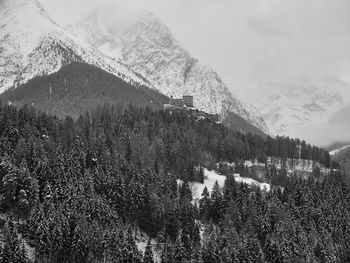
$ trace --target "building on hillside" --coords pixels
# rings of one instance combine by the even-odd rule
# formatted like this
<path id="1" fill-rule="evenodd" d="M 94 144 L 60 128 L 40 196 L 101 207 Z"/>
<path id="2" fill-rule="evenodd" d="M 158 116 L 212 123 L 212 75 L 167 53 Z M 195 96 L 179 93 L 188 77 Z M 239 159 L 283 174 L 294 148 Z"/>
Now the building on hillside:
<path id="1" fill-rule="evenodd" d="M 193 100 L 193 96 L 185 95 L 183 97 L 183 102 L 185 106 L 190 107 L 194 107 Z"/>
<path id="2" fill-rule="evenodd" d="M 183 98 L 173 98 L 173 96 L 169 99 L 169 103 L 168 104 L 164 104 L 164 109 L 171 110 L 175 110 L 184 108 L 192 108 L 194 107 L 193 100 L 193 96 L 185 95 L 184 94 Z"/>
<path id="3" fill-rule="evenodd" d="M 171 97 L 169 101 L 169 104 L 175 106 L 179 107 L 183 107 L 184 105 L 183 99 L 175 99 Z"/>

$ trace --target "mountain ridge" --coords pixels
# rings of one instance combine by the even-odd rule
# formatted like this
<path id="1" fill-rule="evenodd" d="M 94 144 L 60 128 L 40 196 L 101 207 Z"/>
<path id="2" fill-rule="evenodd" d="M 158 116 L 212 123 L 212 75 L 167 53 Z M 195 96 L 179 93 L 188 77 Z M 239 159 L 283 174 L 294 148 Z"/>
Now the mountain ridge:
<path id="1" fill-rule="evenodd" d="M 107 17 L 106 20 L 110 20 L 104 10 L 94 10 L 91 14 L 86 16 L 80 21 L 74 25 L 68 26 L 72 33 L 77 36 L 83 36 L 84 41 L 103 51 L 120 58 L 134 70 L 148 76 L 151 81 L 160 91 L 168 96 L 180 96 L 184 94 L 189 94 L 194 95 L 194 103 L 199 109 L 215 114 L 226 115 L 226 111 L 231 111 L 243 117 L 261 129 L 265 132 L 269 132 L 264 121 L 254 109 L 248 111 L 240 101 L 235 97 L 231 93 L 218 74 L 210 67 L 202 63 L 197 59 L 191 56 L 189 52 L 174 38 L 169 28 L 163 24 L 161 20 L 152 13 L 144 10 L 141 11 L 131 19 L 110 22 L 107 26 L 101 17 Z"/>
<path id="2" fill-rule="evenodd" d="M 14 86 L 16 87 L 34 77 L 55 72 L 66 62 L 81 61 L 98 66 L 107 71 L 115 75 L 122 77 L 127 81 L 143 85 L 151 86 L 148 80 L 140 74 L 135 72 L 126 65 L 120 61 L 109 57 L 98 50 L 80 40 L 58 25 L 49 15 L 38 1 L 34 0 L 15 0 L 14 2 L 8 1 L 2 2 L 4 16 L 0 23 L 2 30 L 0 41 L 0 80 L 0 92 Z M 57 55 L 58 47 L 62 52 Z M 71 57 L 63 56 L 67 54 L 71 55 Z M 67 49 L 67 53 L 61 49 Z"/>
<path id="3" fill-rule="evenodd" d="M 10 89 L 0 95 L 0 101 L 19 107 L 26 105 L 31 105 L 45 112 L 56 115 L 60 117 L 71 116 L 75 118 L 86 112 L 91 112 L 96 108 L 105 104 L 118 105 L 125 107 L 130 104 L 147 106 L 147 105 L 160 110 L 168 100 L 166 96 L 154 90 L 144 86 L 136 87 L 122 79 L 95 66 L 87 64 L 83 62 L 74 62 L 63 66 L 56 72 L 49 75 L 35 77 L 24 84 L 16 88 Z"/>
<path id="4" fill-rule="evenodd" d="M 121 48 L 122 60 L 117 56 L 113 57 L 100 47 L 93 46 L 90 42 L 80 36 L 73 34 L 57 24 L 36 0 L 16 0 L 13 2 L 5 0 L 3 14 L 7 14 L 0 21 L 3 36 L 0 40 L 0 47 L 1 51 L 0 57 L 0 93 L 11 87 L 17 87 L 38 76 L 48 75 L 58 71 L 61 67 L 74 62 L 82 62 L 94 65 L 136 86 L 147 86 L 159 91 L 168 96 L 179 97 L 183 95 L 194 95 L 195 107 L 213 114 L 219 113 L 223 118 L 231 112 L 237 114 L 266 133 L 269 132 L 263 120 L 256 110 L 246 110 L 243 104 L 231 94 L 217 73 L 211 68 L 202 64 L 188 53 L 176 40 L 172 35 L 170 29 L 165 25 L 152 13 L 144 11 L 141 20 L 137 20 L 136 25 L 132 23 L 128 27 L 113 28 L 113 34 L 118 35 L 119 43 L 113 43 Z M 93 34 L 93 39 L 99 39 L 98 35 Z M 123 47 L 119 46 L 121 42 L 126 43 Z M 108 29 L 104 28 L 103 32 Z"/>
<path id="5" fill-rule="evenodd" d="M 293 131 L 294 127 L 329 123 L 330 126 L 340 115 L 344 116 L 347 114 L 342 114 L 350 104 L 350 85 L 335 76 L 327 75 L 321 75 L 303 74 L 305 75 L 288 80 L 271 82 L 262 84 L 255 96 L 251 96 L 250 101 L 256 101 L 256 107 L 260 110 L 271 131 L 276 134 L 287 134 Z"/>

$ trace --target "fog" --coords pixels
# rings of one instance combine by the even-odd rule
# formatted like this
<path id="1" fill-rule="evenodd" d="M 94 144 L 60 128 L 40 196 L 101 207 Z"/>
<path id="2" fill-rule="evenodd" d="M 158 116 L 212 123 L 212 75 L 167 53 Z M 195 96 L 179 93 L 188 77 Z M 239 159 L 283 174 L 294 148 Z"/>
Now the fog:
<path id="1" fill-rule="evenodd" d="M 331 125 L 330 123 L 324 123 L 322 124 L 311 125 L 301 126 L 296 126 L 292 128 L 289 132 L 288 136 L 295 138 L 301 138 L 314 145 L 322 146 L 323 147 L 327 147 L 334 143 L 350 144 L 350 123 L 346 123 L 340 124 L 339 123 Z"/>

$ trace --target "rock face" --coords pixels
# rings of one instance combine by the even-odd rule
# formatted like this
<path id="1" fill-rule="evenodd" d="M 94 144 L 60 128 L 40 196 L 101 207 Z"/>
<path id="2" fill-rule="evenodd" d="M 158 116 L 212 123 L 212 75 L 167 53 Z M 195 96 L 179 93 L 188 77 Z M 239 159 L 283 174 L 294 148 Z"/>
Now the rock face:
<path id="1" fill-rule="evenodd" d="M 37 0 L 1 0 L 0 8 L 0 93 L 9 88 L 16 87 L 37 76 L 50 74 L 56 72 L 62 67 L 73 62 L 84 62 L 98 67 L 136 86 L 142 85 L 158 90 L 164 94 L 170 96 L 179 97 L 183 95 L 193 95 L 195 107 L 210 113 L 219 113 L 223 118 L 230 112 L 237 114 L 263 131 L 268 132 L 265 122 L 255 109 L 249 106 L 244 106 L 238 99 L 234 97 L 214 70 L 191 56 L 175 39 L 168 28 L 156 17 L 151 12 L 143 11 L 137 15 L 117 23 L 109 22 L 115 19 L 106 19 L 106 14 L 97 11 L 86 17 L 76 25 L 64 28 L 57 24 L 43 8 Z"/>
<path id="2" fill-rule="evenodd" d="M 84 18 L 78 23 L 68 27 L 71 32 L 85 41 L 111 57 L 122 59 L 123 62 L 128 65 L 135 71 L 140 73 L 148 78 L 153 85 L 163 93 L 169 96 L 179 97 L 183 95 L 193 95 L 195 107 L 210 113 L 217 113 L 224 117 L 227 112 L 231 112 L 236 113 L 262 130 L 268 132 L 267 127 L 263 119 L 252 106 L 245 106 L 236 98 L 231 93 L 223 82 L 218 74 L 210 67 L 203 64 L 191 55 L 174 37 L 167 26 L 166 26 L 154 15 L 147 11 L 142 11 L 130 18 L 118 21 L 114 19 L 108 19 L 111 15 L 105 10 L 97 10 Z"/>
<path id="3" fill-rule="evenodd" d="M 120 61 L 112 58 L 75 37 L 66 30 L 55 23 L 45 11 L 38 1 L 34 0 L 5 0 L 0 2 L 0 29 L 0 93 L 11 87 L 15 87 L 26 82 L 36 76 L 45 75 L 58 71 L 63 66 L 75 62 L 84 62 L 97 66 L 106 71 L 124 79 L 126 82 L 142 85 L 150 85 L 146 78 L 142 77 Z"/>
<path id="4" fill-rule="evenodd" d="M 260 88 L 255 97 L 251 97 L 251 100 L 256 102 L 256 107 L 260 110 L 268 126 L 273 133 L 278 134 L 286 134 L 295 127 L 306 125 L 329 123 L 333 123 L 338 118 L 343 118 L 348 114 L 343 114 L 349 106 L 350 100 L 350 85 L 334 76 L 324 75 L 305 75 L 291 80 L 264 84 Z"/>

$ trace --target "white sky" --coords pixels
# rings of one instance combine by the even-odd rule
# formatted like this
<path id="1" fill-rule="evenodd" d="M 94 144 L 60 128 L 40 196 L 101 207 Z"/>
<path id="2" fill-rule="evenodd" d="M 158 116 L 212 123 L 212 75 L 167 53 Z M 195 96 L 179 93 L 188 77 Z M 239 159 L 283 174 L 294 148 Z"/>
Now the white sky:
<path id="1" fill-rule="evenodd" d="M 212 66 L 222 77 L 234 93 L 253 87 L 260 81 L 281 79 L 285 76 L 292 76 L 307 72 L 319 74 L 323 73 L 336 75 L 345 81 L 350 82 L 350 0 L 344 0 L 175 0 L 40 0 L 48 11 L 58 22 L 67 24 L 76 21 L 84 14 L 99 6 L 114 4 L 116 11 L 116 17 L 130 10 L 145 8 L 155 13 L 172 31 L 177 39 L 196 57 Z"/>

